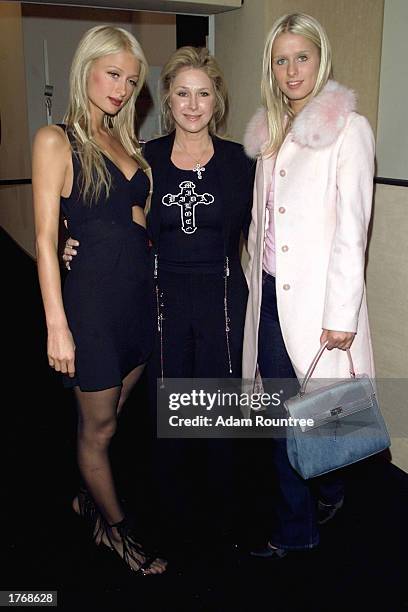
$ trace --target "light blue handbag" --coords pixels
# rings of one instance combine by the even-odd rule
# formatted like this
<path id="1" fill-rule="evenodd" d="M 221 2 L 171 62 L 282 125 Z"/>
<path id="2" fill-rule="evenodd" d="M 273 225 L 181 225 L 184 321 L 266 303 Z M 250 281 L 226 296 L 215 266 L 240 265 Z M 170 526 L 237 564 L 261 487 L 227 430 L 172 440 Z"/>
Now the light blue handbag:
<path id="1" fill-rule="evenodd" d="M 306 388 L 316 366 L 326 347 L 326 343 L 320 347 L 307 372 L 299 393 L 284 403 L 288 416 L 297 419 L 296 425 L 287 427 L 287 449 L 289 460 L 293 468 L 306 480 L 354 463 L 390 447 L 390 438 L 379 407 L 375 389 L 370 378 L 364 375 L 356 377 L 350 351 L 347 350 L 350 366 L 350 379 L 342 380 L 306 394 Z"/>

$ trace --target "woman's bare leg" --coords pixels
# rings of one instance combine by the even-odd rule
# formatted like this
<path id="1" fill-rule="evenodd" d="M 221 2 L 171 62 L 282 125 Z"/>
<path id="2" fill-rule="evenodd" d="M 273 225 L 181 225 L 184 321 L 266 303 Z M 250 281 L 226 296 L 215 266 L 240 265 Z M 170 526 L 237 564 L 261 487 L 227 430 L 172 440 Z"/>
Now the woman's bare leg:
<path id="1" fill-rule="evenodd" d="M 78 423 L 77 454 L 79 468 L 86 485 L 101 513 L 109 524 L 118 523 L 123 517 L 123 512 L 120 506 L 116 494 L 108 454 L 110 442 L 116 430 L 116 409 L 120 395 L 120 387 L 94 392 L 82 392 L 76 386 L 75 393 L 78 404 Z"/>
<path id="2" fill-rule="evenodd" d="M 146 364 L 142 364 L 134 369 L 124 378 L 119 399 L 117 407 L 117 416 L 119 416 L 122 410 L 123 406 L 127 399 L 132 389 L 136 384 L 142 374 Z"/>
<path id="3" fill-rule="evenodd" d="M 79 388 L 75 388 L 75 393 L 78 403 L 78 463 L 82 476 L 91 495 L 102 516 L 108 525 L 119 523 L 124 517 L 124 513 L 116 494 L 108 453 L 110 442 L 116 430 L 117 413 L 118 407 L 122 406 L 132 387 L 140 376 L 144 366 L 140 366 L 131 372 L 126 378 L 122 388 L 118 387 L 96 392 L 82 392 Z M 165 569 L 165 563 L 155 560 L 149 569 L 147 573 L 159 573 Z M 120 547 L 120 539 L 118 531 L 114 529 L 109 534 L 110 538 Z M 112 544 L 101 530 L 97 528 L 99 534 L 98 543 Z M 145 560 L 141 555 L 136 555 L 136 560 L 131 564 L 134 570 Z M 74 507 L 79 505 L 75 502 Z"/>
<path id="4" fill-rule="evenodd" d="M 108 493 L 107 503 L 115 516 L 123 514 L 118 504 L 116 494 L 112 495 L 115 490 L 108 455 L 109 443 L 116 429 L 116 421 L 132 389 L 140 377 L 144 368 L 144 364 L 137 367 L 126 376 L 121 387 L 117 387 L 99 392 L 81 392 L 77 387 L 75 391 L 79 407 L 78 438 L 78 464 L 85 481 L 95 501 L 105 516 L 109 515 L 103 511 L 103 504 L 98 501 L 99 496 L 97 491 L 102 490 L 102 496 L 105 500 L 104 492 L 107 487 Z M 75 511 L 79 512 L 79 507 L 77 497 L 73 503 Z M 91 473 L 91 478 L 87 477 L 85 473 Z M 100 480 L 103 482 L 101 490 Z"/>

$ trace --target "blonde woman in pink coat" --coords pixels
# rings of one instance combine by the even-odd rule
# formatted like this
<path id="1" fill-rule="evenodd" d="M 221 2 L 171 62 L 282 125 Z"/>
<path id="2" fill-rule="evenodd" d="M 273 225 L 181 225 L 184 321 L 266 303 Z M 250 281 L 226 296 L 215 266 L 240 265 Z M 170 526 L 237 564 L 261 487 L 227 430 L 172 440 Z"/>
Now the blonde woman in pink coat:
<path id="1" fill-rule="evenodd" d="M 344 351 L 350 346 L 356 371 L 374 377 L 374 370 L 364 282 L 365 253 L 371 209 L 374 166 L 374 139 L 368 121 L 356 112 L 355 94 L 331 79 L 331 49 L 325 31 L 314 18 L 302 13 L 282 16 L 273 26 L 267 38 L 264 53 L 262 87 L 263 105 L 250 122 L 245 136 L 246 153 L 258 159 L 254 191 L 254 202 L 248 242 L 249 262 L 247 270 L 249 293 L 244 336 L 243 377 L 253 382 L 258 372 L 263 379 L 282 378 L 304 378 L 307 369 L 320 344 L 327 342 L 327 348 L 315 371 L 315 384 L 323 384 L 322 378 L 348 377 L 348 361 Z M 284 439 L 271 440 L 273 464 L 277 479 L 277 491 L 273 498 L 275 521 L 270 527 L 268 545 L 252 553 L 259 556 L 281 558 L 289 551 L 316 547 L 319 541 L 318 524 L 331 519 L 343 503 L 343 485 L 337 476 L 314 480 L 317 497 L 312 496 L 311 487 L 289 466 Z"/>

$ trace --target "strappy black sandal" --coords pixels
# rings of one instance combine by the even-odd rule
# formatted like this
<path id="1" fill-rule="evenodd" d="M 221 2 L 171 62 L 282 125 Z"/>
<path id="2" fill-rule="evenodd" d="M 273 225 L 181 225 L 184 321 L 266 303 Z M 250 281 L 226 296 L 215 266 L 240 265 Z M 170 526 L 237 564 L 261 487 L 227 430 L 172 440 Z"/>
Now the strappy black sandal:
<path id="1" fill-rule="evenodd" d="M 79 490 L 77 495 L 79 510 L 79 515 L 83 518 L 89 523 L 93 524 L 95 520 L 97 515 L 99 514 L 97 510 L 93 500 L 91 496 L 86 488 L 81 486 Z"/>
<path id="2" fill-rule="evenodd" d="M 77 495 L 79 511 L 79 515 L 87 522 L 92 534 L 92 539 L 96 545 L 104 544 L 110 550 L 119 555 L 126 564 L 130 571 L 135 573 L 139 571 L 144 575 L 150 575 L 149 570 L 154 561 L 164 561 L 158 558 L 156 554 L 146 553 L 142 546 L 138 541 L 134 534 L 133 528 L 127 519 L 123 518 L 120 522 L 113 524 L 109 524 L 96 507 L 92 497 L 85 486 L 81 486 Z M 119 535 L 121 540 L 120 544 L 112 538 L 112 529 L 116 529 Z M 158 575 L 164 573 L 165 569 L 161 572 L 157 572 Z"/>
<path id="3" fill-rule="evenodd" d="M 102 517 L 101 526 L 107 538 L 107 543 L 101 539 L 101 542 L 108 546 L 114 552 L 119 555 L 131 571 L 136 572 L 140 571 L 144 575 L 152 575 L 149 571 L 154 561 L 165 561 L 158 558 L 155 554 L 147 553 L 142 546 L 137 540 L 129 523 L 126 518 L 117 523 L 109 525 Z M 112 537 L 112 529 L 116 529 L 120 537 L 122 550 L 119 550 L 117 544 Z M 158 576 L 166 571 L 165 566 L 163 572 L 157 572 Z M 132 561 L 137 566 L 132 565 Z"/>
<path id="4" fill-rule="evenodd" d="M 82 485 L 79 490 L 77 495 L 79 515 L 81 517 L 86 521 L 91 531 L 94 542 L 98 545 L 100 542 L 100 538 L 103 534 L 101 522 L 102 521 L 102 517 L 96 506 L 92 497 L 86 487 Z"/>

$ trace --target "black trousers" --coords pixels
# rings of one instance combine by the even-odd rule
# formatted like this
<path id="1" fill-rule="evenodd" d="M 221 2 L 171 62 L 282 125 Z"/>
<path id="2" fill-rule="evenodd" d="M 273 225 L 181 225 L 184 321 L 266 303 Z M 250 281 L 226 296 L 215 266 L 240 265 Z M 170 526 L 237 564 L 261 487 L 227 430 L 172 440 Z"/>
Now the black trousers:
<path id="1" fill-rule="evenodd" d="M 239 261 L 233 263 L 227 285 L 227 301 L 229 321 L 229 343 L 232 375 L 229 371 L 229 363 L 225 329 L 224 290 L 224 276 L 223 272 L 205 273 L 179 273 L 159 271 L 158 283 L 163 315 L 163 351 L 161 355 L 160 337 L 158 333 L 154 353 L 148 364 L 148 378 L 152 423 L 155 429 L 157 404 L 156 398 L 157 380 L 161 375 L 162 358 L 164 378 L 239 378 L 241 374 L 242 346 L 247 297 L 247 287 Z M 236 506 L 235 499 L 236 453 L 240 441 L 217 439 L 157 439 L 154 448 L 154 476 L 159 500 L 158 507 L 166 508 L 166 521 L 170 529 L 174 532 L 174 525 L 188 529 L 199 527 L 199 532 L 207 528 L 215 533 L 231 527 L 235 520 L 233 510 Z"/>
<path id="2" fill-rule="evenodd" d="M 158 285 L 160 290 L 163 316 L 163 368 L 165 377 L 223 378 L 229 376 L 240 378 L 241 368 L 243 333 L 247 298 L 247 288 L 239 261 L 231 270 L 227 283 L 227 301 L 229 321 L 229 339 L 232 370 L 229 374 L 229 368 L 225 326 L 224 293 L 224 276 L 223 272 L 205 273 L 188 273 L 160 272 Z M 160 345 L 158 337 L 151 365 L 160 373 Z"/>

